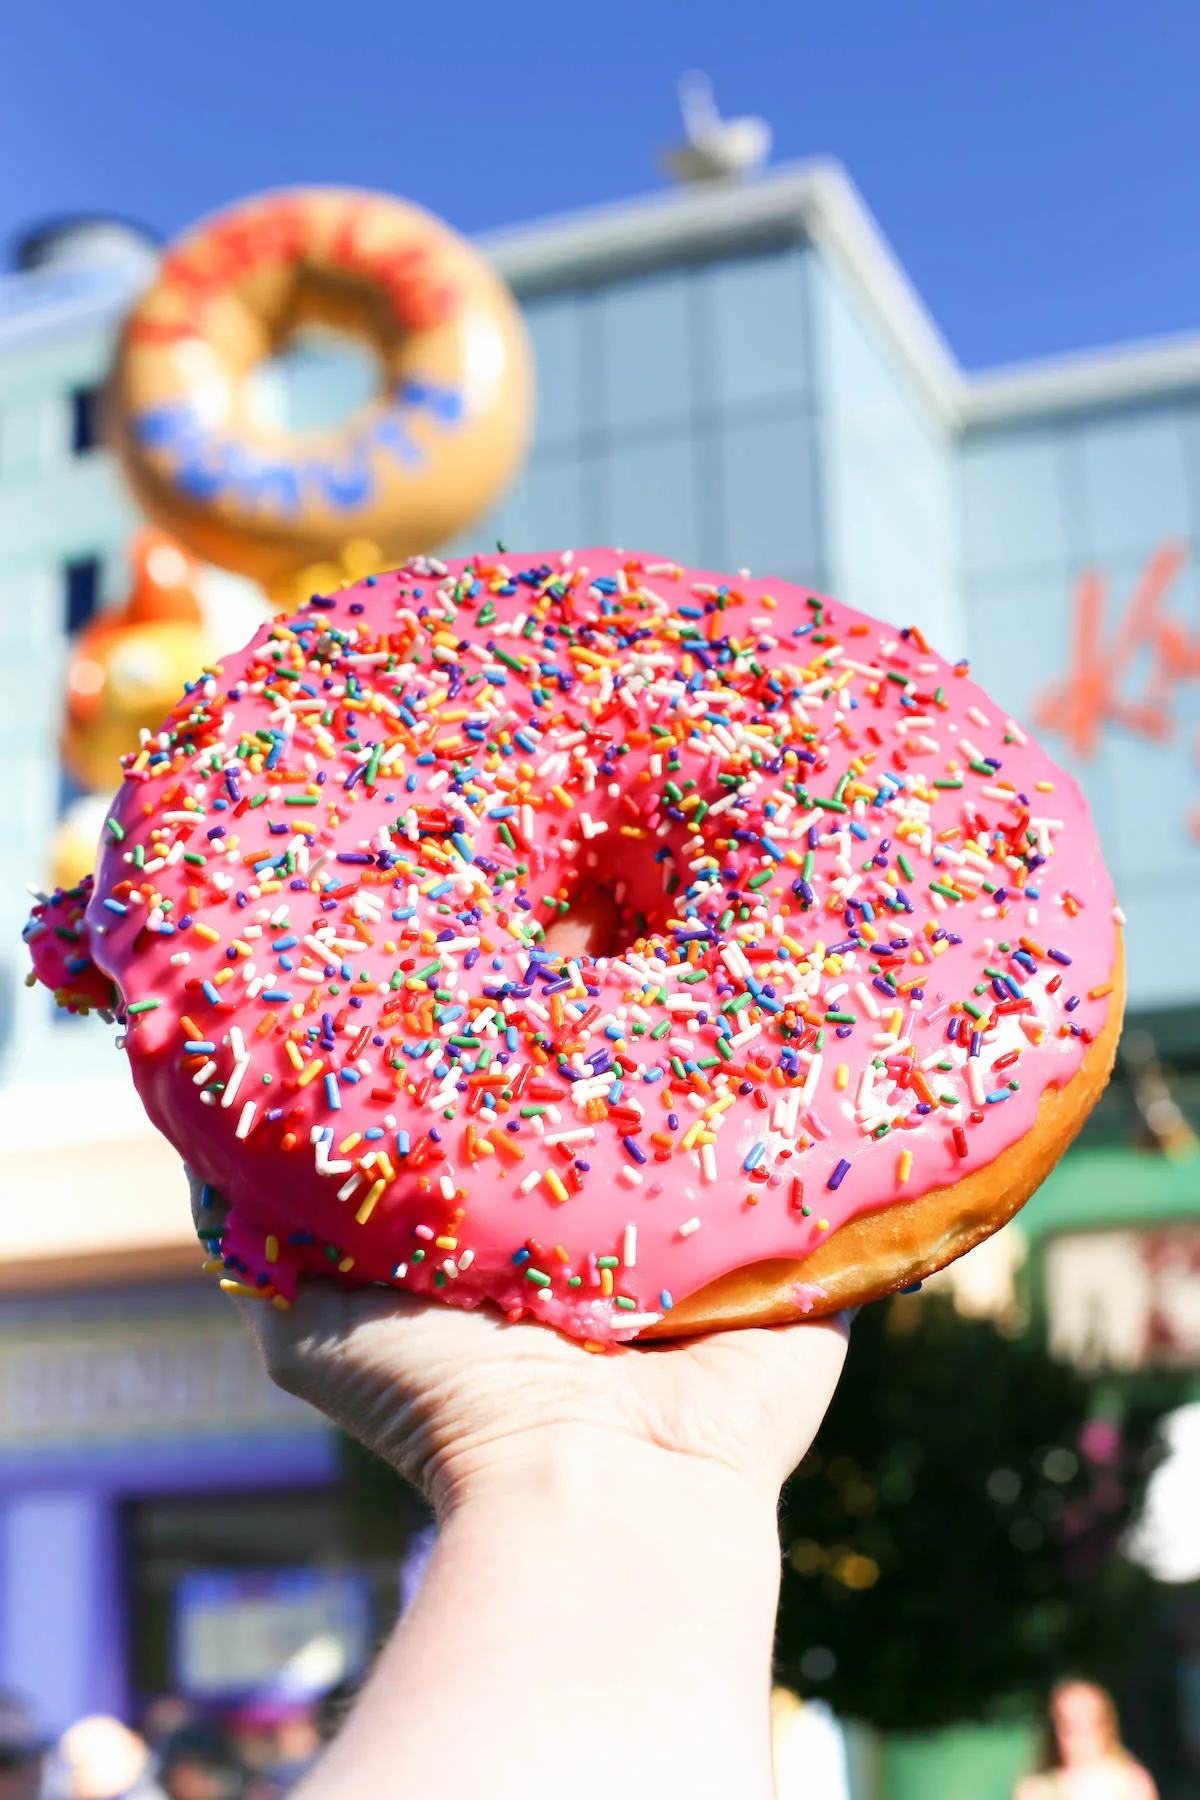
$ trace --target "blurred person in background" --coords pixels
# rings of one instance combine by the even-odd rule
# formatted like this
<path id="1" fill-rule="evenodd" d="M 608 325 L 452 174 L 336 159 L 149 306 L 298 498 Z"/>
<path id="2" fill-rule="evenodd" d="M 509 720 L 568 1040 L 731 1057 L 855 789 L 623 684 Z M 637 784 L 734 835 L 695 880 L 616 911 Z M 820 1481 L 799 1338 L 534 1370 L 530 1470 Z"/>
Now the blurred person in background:
<path id="1" fill-rule="evenodd" d="M 220 1732 L 209 1726 L 189 1725 L 178 1731 L 160 1745 L 158 1753 L 158 1784 L 169 1800 L 241 1800 L 245 1785 L 245 1775 L 232 1749 Z"/>
<path id="2" fill-rule="evenodd" d="M 230 1731 L 234 1752 L 246 1771 L 245 1800 L 282 1800 L 308 1771 L 322 1746 L 313 1703 L 264 1697 L 237 1707 L 230 1717 Z"/>
<path id="3" fill-rule="evenodd" d="M 47 1746 L 38 1734 L 32 1710 L 23 1697 L 9 1690 L 0 1690 L 0 1800 L 37 1800 L 41 1792 L 43 1759 Z"/>
<path id="4" fill-rule="evenodd" d="M 1048 1711 L 1047 1749 L 1041 1772 L 1025 1777 L 1015 1789 L 1014 1800 L 1158 1800 L 1156 1785 L 1146 1770 L 1125 1750 L 1121 1742 L 1116 1708 L 1108 1692 L 1091 1682 L 1071 1679 L 1059 1683 L 1051 1693 Z"/>
<path id="5" fill-rule="evenodd" d="M 790 1689 L 776 1685 L 771 1693 L 772 1754 L 777 1800 L 850 1800 L 846 1753 L 841 1730 L 829 1707 L 819 1701 L 802 1701 Z"/>
<path id="6" fill-rule="evenodd" d="M 174 1694 L 161 1694 L 147 1704 L 141 1723 L 141 1734 L 153 1753 L 160 1754 L 167 1744 L 178 1734 L 196 1723 L 196 1708 L 187 1700 Z"/>
<path id="7" fill-rule="evenodd" d="M 47 1787 L 51 1800 L 164 1800 L 162 1791 L 153 1778 L 151 1753 L 144 1739 L 113 1716 L 93 1714 L 76 1722 L 62 1734 L 49 1764 Z"/>

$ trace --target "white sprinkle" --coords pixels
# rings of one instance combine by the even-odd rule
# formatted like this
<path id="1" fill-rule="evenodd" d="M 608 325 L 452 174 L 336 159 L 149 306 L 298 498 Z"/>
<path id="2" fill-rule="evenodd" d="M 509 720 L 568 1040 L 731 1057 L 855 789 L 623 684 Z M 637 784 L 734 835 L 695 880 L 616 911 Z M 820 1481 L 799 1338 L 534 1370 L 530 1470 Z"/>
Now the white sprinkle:
<path id="1" fill-rule="evenodd" d="M 256 1111 L 256 1102 L 248 1101 L 243 1106 L 235 1132 L 235 1137 L 243 1140 L 248 1136 Z"/>
<path id="2" fill-rule="evenodd" d="M 685 1238 L 691 1235 L 700 1228 L 701 1221 L 698 1217 L 694 1217 L 678 1226 L 678 1235 Z"/>
<path id="3" fill-rule="evenodd" d="M 531 1192 L 542 1179 L 542 1171 L 533 1170 L 518 1183 L 518 1191 L 523 1194 Z"/>
<path id="4" fill-rule="evenodd" d="M 632 1268 L 636 1266 L 636 1250 L 637 1230 L 635 1225 L 631 1223 L 625 1227 L 623 1236 L 622 1253 L 622 1263 L 625 1268 Z"/>

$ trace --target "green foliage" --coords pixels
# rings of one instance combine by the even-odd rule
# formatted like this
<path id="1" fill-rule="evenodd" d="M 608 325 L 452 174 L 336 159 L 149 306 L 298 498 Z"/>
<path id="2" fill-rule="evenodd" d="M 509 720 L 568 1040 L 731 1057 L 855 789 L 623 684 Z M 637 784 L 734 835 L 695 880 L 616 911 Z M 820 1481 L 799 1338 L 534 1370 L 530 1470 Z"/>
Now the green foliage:
<path id="1" fill-rule="evenodd" d="M 1151 1583 L 1119 1558 L 1116 1547 L 1139 1505 L 1157 1454 L 1157 1421 L 1180 1396 L 1176 1383 L 1158 1377 L 1104 1388 L 1051 1357 L 1038 1333 L 1009 1338 L 988 1322 L 962 1319 L 942 1297 L 923 1296 L 867 1307 L 856 1320 L 845 1375 L 815 1446 L 783 1491 L 781 1526 L 785 1557 L 777 1643 L 778 1676 L 799 1691 L 824 1696 L 840 1712 L 890 1730 L 930 1729 L 983 1715 L 1002 1702 L 1036 1693 L 1068 1667 L 1116 1680 Z"/>

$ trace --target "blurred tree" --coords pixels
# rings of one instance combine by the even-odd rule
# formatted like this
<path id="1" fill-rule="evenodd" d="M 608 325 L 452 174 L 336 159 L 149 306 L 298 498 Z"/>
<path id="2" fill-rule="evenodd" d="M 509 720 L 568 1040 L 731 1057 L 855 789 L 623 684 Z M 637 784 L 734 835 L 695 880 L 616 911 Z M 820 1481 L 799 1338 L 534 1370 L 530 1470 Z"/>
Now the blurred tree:
<path id="1" fill-rule="evenodd" d="M 790 1687 L 826 1698 L 838 1712 L 892 1731 L 930 1729 L 982 1715 L 1001 1702 L 1034 1695 L 1068 1667 L 1116 1683 L 1155 1584 L 1121 1558 L 1117 1549 L 1157 1458 L 1157 1421 L 1183 1394 L 1173 1377 L 1140 1377 L 1104 1385 L 1051 1358 L 1038 1332 L 1008 1337 L 988 1321 L 963 1319 L 942 1296 L 921 1295 L 870 1306 L 855 1321 L 846 1371 L 816 1444 L 785 1488 L 781 1504 L 784 1571 L 777 1639 L 777 1673 Z"/>

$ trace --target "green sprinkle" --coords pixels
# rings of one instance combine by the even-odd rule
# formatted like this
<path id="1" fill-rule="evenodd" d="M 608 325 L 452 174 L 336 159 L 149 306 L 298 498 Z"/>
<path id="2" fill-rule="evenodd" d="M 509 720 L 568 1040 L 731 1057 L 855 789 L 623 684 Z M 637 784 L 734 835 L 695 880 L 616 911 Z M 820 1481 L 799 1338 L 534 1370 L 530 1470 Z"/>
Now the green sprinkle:
<path id="1" fill-rule="evenodd" d="M 126 1010 L 128 1014 L 133 1015 L 139 1014 L 157 1009 L 163 1003 L 161 999 L 149 999 L 129 1004 Z"/>
<path id="2" fill-rule="evenodd" d="M 123 841 L 126 835 L 124 830 L 114 817 L 109 816 L 106 820 L 106 827 L 110 832 L 116 841 Z"/>

